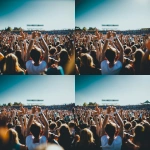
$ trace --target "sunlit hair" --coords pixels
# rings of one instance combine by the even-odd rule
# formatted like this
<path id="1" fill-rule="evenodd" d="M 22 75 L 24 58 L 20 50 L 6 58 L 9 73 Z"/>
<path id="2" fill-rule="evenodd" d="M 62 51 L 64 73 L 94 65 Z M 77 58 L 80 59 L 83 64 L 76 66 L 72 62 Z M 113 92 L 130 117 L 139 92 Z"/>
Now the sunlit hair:
<path id="1" fill-rule="evenodd" d="M 20 71 L 24 71 L 19 67 L 18 58 L 13 54 L 11 53 L 7 55 L 5 61 L 4 68 L 4 72 L 8 74 L 12 74 Z"/>
<path id="2" fill-rule="evenodd" d="M 89 54 L 81 54 L 81 66 L 89 67 L 93 67 L 94 66 L 93 59 Z"/>
<path id="3" fill-rule="evenodd" d="M 67 124 L 62 124 L 60 128 L 60 136 L 70 136 L 70 132 L 69 127 Z"/>
<path id="4" fill-rule="evenodd" d="M 94 143 L 93 133 L 88 129 L 86 128 L 81 131 L 80 139 L 80 143 L 81 145 L 86 144 Z"/>
<path id="5" fill-rule="evenodd" d="M 141 49 L 137 49 L 134 54 L 134 61 L 139 61 L 140 63 L 144 55 L 144 53 Z"/>
<path id="6" fill-rule="evenodd" d="M 19 142 L 18 134 L 14 129 L 10 128 L 7 133 L 8 137 L 8 144 L 12 144 L 10 145 L 14 144 L 18 144 Z"/>

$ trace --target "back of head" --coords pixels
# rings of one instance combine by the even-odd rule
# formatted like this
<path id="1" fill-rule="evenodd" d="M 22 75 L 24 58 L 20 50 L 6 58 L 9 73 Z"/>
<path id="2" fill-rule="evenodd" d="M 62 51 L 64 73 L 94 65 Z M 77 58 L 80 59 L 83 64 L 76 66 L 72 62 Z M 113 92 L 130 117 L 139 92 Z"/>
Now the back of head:
<path id="1" fill-rule="evenodd" d="M 15 73 L 18 66 L 18 60 L 16 56 L 13 54 L 11 53 L 7 55 L 5 60 L 4 71 L 5 72 L 9 74 L 14 73 Z"/>
<path id="2" fill-rule="evenodd" d="M 128 122 L 126 123 L 125 123 L 124 127 L 127 131 L 128 130 L 132 127 L 132 124 L 129 122 Z"/>
<path id="3" fill-rule="evenodd" d="M 141 62 L 143 55 L 144 57 L 144 53 L 141 49 L 137 49 L 139 50 L 136 50 L 134 54 L 136 54 L 134 56 L 136 61 L 137 61 Z"/>
<path id="4" fill-rule="evenodd" d="M 93 59 L 90 55 L 85 53 L 86 54 L 82 54 L 81 57 L 81 65 L 85 67 L 92 67 L 93 65 Z"/>
<path id="5" fill-rule="evenodd" d="M 54 55 L 57 51 L 58 50 L 54 47 L 51 47 L 49 51 L 50 55 Z"/>
<path id="6" fill-rule="evenodd" d="M 115 126 L 111 124 L 107 124 L 105 128 L 105 131 L 110 138 L 113 138 L 115 134 L 116 130 Z"/>
<path id="7" fill-rule="evenodd" d="M 30 52 L 30 56 L 33 60 L 35 63 L 39 62 L 41 54 L 41 51 L 39 49 L 35 48 L 34 50 L 33 48 Z"/>
<path id="8" fill-rule="evenodd" d="M 61 49 L 60 56 L 60 61 L 66 63 L 68 62 L 70 58 L 69 57 L 68 53 L 64 48 L 62 51 Z"/>
<path id="9" fill-rule="evenodd" d="M 80 143 L 81 145 L 85 144 L 89 144 L 94 142 L 93 134 L 92 133 L 89 129 L 86 128 L 81 131 L 80 139 Z"/>
<path id="10" fill-rule="evenodd" d="M 135 129 L 134 133 L 135 131 L 135 140 L 140 141 L 142 140 L 144 133 L 144 126 L 143 126 L 139 124 L 137 125 L 136 125 Z"/>
<path id="11" fill-rule="evenodd" d="M 132 52 L 132 49 L 130 47 L 126 47 L 124 51 L 125 54 L 128 55 Z"/>
<path id="12" fill-rule="evenodd" d="M 62 124 L 60 128 L 60 136 L 66 136 L 66 137 L 70 136 L 69 126 L 66 124 Z"/>
<path id="13" fill-rule="evenodd" d="M 116 55 L 116 51 L 112 49 L 107 49 L 105 53 L 105 56 L 110 63 L 113 63 L 115 59 Z"/>
<path id="14" fill-rule="evenodd" d="M 54 130 L 57 126 L 58 125 L 54 122 L 51 122 L 49 126 L 50 130 Z"/>
<path id="15" fill-rule="evenodd" d="M 38 138 L 40 134 L 40 126 L 39 126 L 36 124 L 32 124 L 30 128 L 30 131 L 35 138 Z"/>

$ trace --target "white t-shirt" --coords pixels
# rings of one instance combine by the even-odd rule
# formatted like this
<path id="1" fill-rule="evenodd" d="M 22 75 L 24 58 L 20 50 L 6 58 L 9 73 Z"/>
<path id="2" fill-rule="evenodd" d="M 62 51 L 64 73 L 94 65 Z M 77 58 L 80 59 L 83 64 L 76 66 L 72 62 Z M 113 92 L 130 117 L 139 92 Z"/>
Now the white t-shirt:
<path id="1" fill-rule="evenodd" d="M 28 148 L 28 150 L 33 150 L 38 146 L 45 143 L 46 145 L 47 141 L 47 138 L 45 136 L 41 136 L 39 142 L 40 143 L 33 143 L 34 137 L 33 135 L 30 135 L 26 137 L 26 145 Z"/>
<path id="2" fill-rule="evenodd" d="M 120 136 L 116 136 L 114 140 L 111 145 L 108 144 L 109 136 L 105 135 L 101 137 L 101 140 L 102 150 L 121 150 L 122 142 L 122 138 Z"/>
<path id="3" fill-rule="evenodd" d="M 116 61 L 113 67 L 111 69 L 109 66 L 109 61 L 107 60 L 105 60 L 101 62 L 101 68 L 102 70 L 101 71 L 103 75 L 115 75 L 119 74 L 122 67 L 122 63 L 120 61 Z"/>
<path id="4" fill-rule="evenodd" d="M 47 66 L 46 62 L 45 61 L 41 61 L 39 65 L 40 66 L 34 66 L 34 61 L 30 60 L 29 59 L 26 63 L 26 68 L 28 72 L 28 74 L 37 75 L 42 74 L 45 70 Z"/>

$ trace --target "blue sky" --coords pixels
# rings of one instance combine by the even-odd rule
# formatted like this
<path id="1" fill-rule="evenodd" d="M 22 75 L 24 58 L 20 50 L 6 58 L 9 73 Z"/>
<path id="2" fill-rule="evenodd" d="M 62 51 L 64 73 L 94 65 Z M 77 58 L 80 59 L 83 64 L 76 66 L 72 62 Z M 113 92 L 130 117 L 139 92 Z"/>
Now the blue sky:
<path id="1" fill-rule="evenodd" d="M 99 29 L 103 29 L 101 25 L 104 24 L 116 24 L 120 26 L 116 29 L 123 30 L 134 29 L 149 28 L 150 26 L 150 21 L 149 17 L 150 11 L 149 7 L 150 5 L 150 0 L 76 0 L 75 14 L 76 22 L 76 26 L 89 28 L 90 27 L 96 27 Z"/>
<path id="2" fill-rule="evenodd" d="M 76 95 L 75 101 L 76 99 L 76 105 L 83 105 L 84 102 L 88 103 L 91 102 L 96 102 L 101 105 L 102 105 L 102 99 L 118 99 L 120 105 L 139 104 L 147 100 L 150 100 L 149 92 L 150 88 L 150 76 L 146 76 L 142 75 L 144 76 L 76 76 L 75 80 L 76 84 L 75 91 L 76 91 Z"/>
<path id="3" fill-rule="evenodd" d="M 11 103 L 18 102 L 22 102 L 23 104 L 27 104 L 26 101 L 28 99 L 42 99 L 44 100 L 43 104 L 46 105 L 51 105 L 56 104 L 56 105 L 60 104 L 71 103 L 75 103 L 75 77 L 73 76 L 0 76 L 0 104 L 8 104 L 10 101 Z"/>
<path id="4" fill-rule="evenodd" d="M 22 27 L 23 29 L 27 29 L 27 24 L 44 24 L 43 30 L 63 29 L 73 29 L 75 25 L 75 0 L 1 0 L 0 5 L 0 29 L 4 29 L 4 28 L 9 26 L 14 27 Z"/>

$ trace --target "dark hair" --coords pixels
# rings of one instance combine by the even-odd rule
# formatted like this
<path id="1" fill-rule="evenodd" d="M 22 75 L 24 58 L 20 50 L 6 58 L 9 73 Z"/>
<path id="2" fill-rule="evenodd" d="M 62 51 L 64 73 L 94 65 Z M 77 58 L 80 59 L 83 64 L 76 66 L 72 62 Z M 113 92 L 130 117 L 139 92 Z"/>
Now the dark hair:
<path id="1" fill-rule="evenodd" d="M 30 55 L 34 62 L 38 62 L 40 60 L 41 52 L 40 50 L 36 49 L 32 49 L 30 53 Z"/>
<path id="2" fill-rule="evenodd" d="M 116 55 L 116 51 L 112 49 L 107 49 L 105 53 L 105 55 L 109 62 L 112 63 L 114 62 Z"/>
<path id="3" fill-rule="evenodd" d="M 107 124 L 105 128 L 105 132 L 107 133 L 110 138 L 113 138 L 115 134 L 116 130 L 115 126 L 111 124 Z"/>
<path id="4" fill-rule="evenodd" d="M 125 54 L 128 55 L 132 52 L 132 49 L 130 47 L 126 47 L 124 51 Z"/>
<path id="5" fill-rule="evenodd" d="M 21 50 L 17 50 L 15 53 L 15 54 L 17 57 L 19 61 L 21 58 Z"/>
<path id="6" fill-rule="evenodd" d="M 128 130 L 132 127 L 132 124 L 129 122 L 127 122 L 124 126 L 125 129 Z"/>
<path id="7" fill-rule="evenodd" d="M 56 128 L 57 126 L 58 125 L 54 122 L 51 122 L 49 126 L 50 129 L 52 130 Z"/>
<path id="8" fill-rule="evenodd" d="M 51 48 L 50 48 L 49 52 L 52 56 L 53 55 L 57 52 L 57 49 L 54 47 L 53 47 Z"/>
<path id="9" fill-rule="evenodd" d="M 39 138 L 38 137 L 40 134 L 40 126 L 39 126 L 36 124 L 32 124 L 30 128 L 30 132 L 32 133 L 35 138 Z"/>

